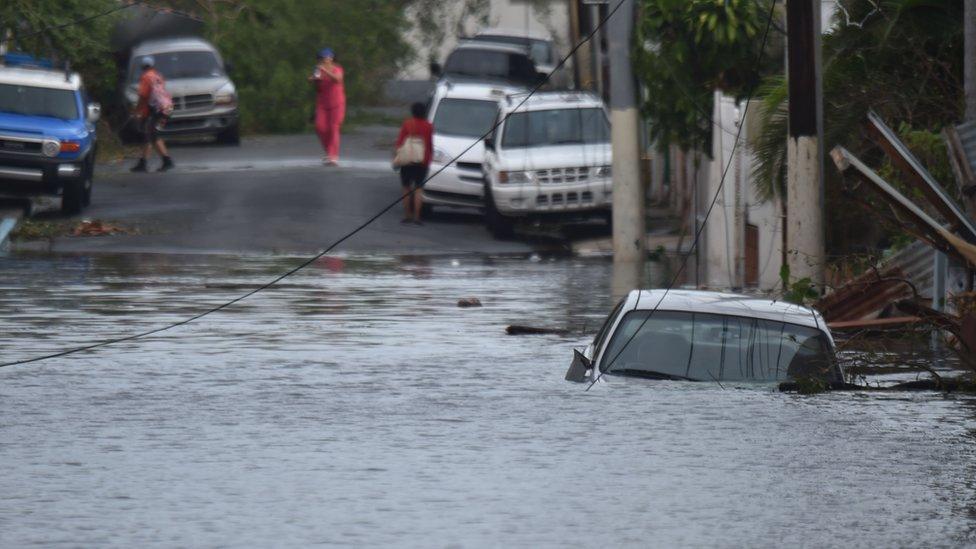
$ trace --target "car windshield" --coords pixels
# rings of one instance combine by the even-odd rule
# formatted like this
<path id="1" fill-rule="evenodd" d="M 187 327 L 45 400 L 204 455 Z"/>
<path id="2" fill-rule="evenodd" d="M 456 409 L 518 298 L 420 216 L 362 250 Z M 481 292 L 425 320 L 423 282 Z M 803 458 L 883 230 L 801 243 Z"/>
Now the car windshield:
<path id="1" fill-rule="evenodd" d="M 655 311 L 632 311 L 627 313 L 615 331 L 600 360 L 601 371 L 609 367 L 609 373 L 657 378 L 661 377 L 705 381 L 756 381 L 763 382 L 812 377 L 834 381 L 840 381 L 830 345 L 823 333 L 815 329 L 771 320 L 702 313 Z"/>
<path id="2" fill-rule="evenodd" d="M 567 144 L 584 144 L 609 143 L 609 124 L 603 110 L 599 108 L 572 108 L 519 112 L 512 115 L 506 121 L 502 143 L 502 148 L 520 148 Z"/>
<path id="3" fill-rule="evenodd" d="M 169 79 L 219 77 L 225 75 L 219 61 L 213 52 L 207 51 L 178 51 L 155 54 L 152 55 L 156 68 L 164 78 Z M 133 82 L 137 82 L 141 74 L 139 59 L 135 59 L 131 73 Z"/>
<path id="4" fill-rule="evenodd" d="M 490 35 L 479 35 L 475 39 L 486 41 L 518 45 L 523 47 L 528 46 L 530 56 L 536 63 L 543 64 L 549 63 L 553 61 L 552 49 L 549 41 L 512 36 Z"/>
<path id="5" fill-rule="evenodd" d="M 67 120 L 78 118 L 78 107 L 74 91 L 12 84 L 0 84 L 0 112 L 49 117 Z"/>
<path id="6" fill-rule="evenodd" d="M 433 121 L 435 134 L 469 137 L 479 137 L 487 133 L 492 126 L 496 117 L 498 106 L 496 101 L 451 98 L 445 98 L 438 103 Z"/>

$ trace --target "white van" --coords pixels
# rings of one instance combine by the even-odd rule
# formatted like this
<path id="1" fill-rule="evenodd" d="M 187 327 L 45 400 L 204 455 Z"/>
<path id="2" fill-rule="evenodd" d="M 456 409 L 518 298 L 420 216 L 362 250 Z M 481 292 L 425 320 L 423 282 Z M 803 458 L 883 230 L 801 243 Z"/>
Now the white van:
<path id="1" fill-rule="evenodd" d="M 160 131 L 163 136 L 180 135 L 214 136 L 218 142 L 236 145 L 240 143 L 238 100 L 237 92 L 234 84 L 228 75 L 226 64 L 216 47 L 205 40 L 194 37 L 179 37 L 144 41 L 131 49 L 129 66 L 124 89 L 124 99 L 131 110 L 138 102 L 137 90 L 141 71 L 140 63 L 143 57 L 150 56 L 154 58 L 156 68 L 166 80 L 166 88 L 172 96 L 174 109 L 172 115 Z"/>
<path id="2" fill-rule="evenodd" d="M 522 88 L 486 83 L 455 83 L 449 80 L 442 80 L 437 86 L 431 100 L 428 117 L 434 128 L 432 164 L 429 172 L 433 177 L 424 185 L 423 194 L 425 207 L 483 207 L 484 182 L 482 168 L 484 157 L 484 144 L 480 139 L 488 132 L 496 121 L 500 101 L 508 94 L 518 92 Z M 459 155 L 457 162 L 446 165 Z"/>
<path id="3" fill-rule="evenodd" d="M 485 165 L 485 217 L 488 228 L 496 236 L 503 237 L 511 234 L 516 219 L 535 218 L 577 219 L 599 217 L 609 222 L 612 202 L 611 144 L 609 119 L 603 101 L 589 92 L 539 92 L 525 100 L 525 95 L 510 95 L 502 102 L 499 115 L 502 122 L 486 142 Z"/>

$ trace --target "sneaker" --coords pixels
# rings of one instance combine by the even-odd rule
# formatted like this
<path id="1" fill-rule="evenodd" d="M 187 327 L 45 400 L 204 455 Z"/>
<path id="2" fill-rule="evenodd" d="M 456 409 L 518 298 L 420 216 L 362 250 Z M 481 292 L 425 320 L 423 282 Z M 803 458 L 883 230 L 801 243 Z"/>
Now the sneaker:
<path id="1" fill-rule="evenodd" d="M 420 220 L 415 220 L 412 222 L 416 225 L 421 226 L 425 224 Z"/>
<path id="2" fill-rule="evenodd" d="M 161 166 L 157 171 L 160 172 L 164 172 L 175 167 L 171 157 L 167 156 L 163 158 L 163 162 Z"/>
<path id="3" fill-rule="evenodd" d="M 147 172 L 147 162 L 145 158 L 141 158 L 136 165 L 131 168 L 130 171 L 135 173 L 142 172 Z"/>
<path id="4" fill-rule="evenodd" d="M 338 159 L 332 158 L 326 160 L 326 165 L 329 166 L 334 167 L 338 167 L 339 163 L 338 164 Z"/>

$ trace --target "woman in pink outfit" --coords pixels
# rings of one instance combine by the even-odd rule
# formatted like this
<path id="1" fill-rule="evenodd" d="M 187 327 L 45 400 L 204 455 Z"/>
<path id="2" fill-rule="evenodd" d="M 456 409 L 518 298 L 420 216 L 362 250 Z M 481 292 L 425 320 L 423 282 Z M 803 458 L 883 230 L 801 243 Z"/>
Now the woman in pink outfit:
<path id="1" fill-rule="evenodd" d="M 318 61 L 313 75 L 309 77 L 309 81 L 314 82 L 317 91 L 315 115 L 315 129 L 325 152 L 324 164 L 334 166 L 338 164 L 340 137 L 340 128 L 345 116 L 344 72 L 341 66 L 334 61 L 334 52 L 328 48 L 323 48 L 318 55 Z"/>

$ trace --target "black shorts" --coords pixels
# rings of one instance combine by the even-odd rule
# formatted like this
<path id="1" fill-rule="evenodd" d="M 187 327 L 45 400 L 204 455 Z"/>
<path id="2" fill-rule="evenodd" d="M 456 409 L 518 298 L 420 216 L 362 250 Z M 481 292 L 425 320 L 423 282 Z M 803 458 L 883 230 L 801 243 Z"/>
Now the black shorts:
<path id="1" fill-rule="evenodd" d="M 411 164 L 400 167 L 400 173 L 401 183 L 403 187 L 407 188 L 411 187 L 422 188 L 427 177 L 428 167 L 422 164 Z"/>
<path id="2" fill-rule="evenodd" d="M 142 126 L 141 128 L 145 141 L 145 143 L 150 144 L 158 138 L 158 131 L 160 127 L 164 126 L 168 117 L 164 114 L 156 111 L 150 110 L 150 114 L 141 121 Z"/>

